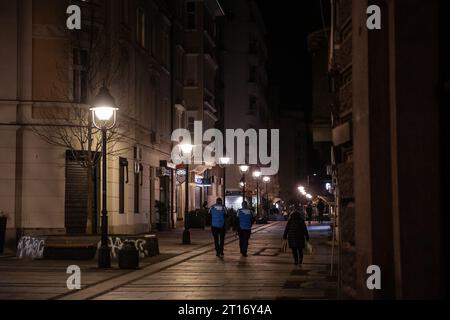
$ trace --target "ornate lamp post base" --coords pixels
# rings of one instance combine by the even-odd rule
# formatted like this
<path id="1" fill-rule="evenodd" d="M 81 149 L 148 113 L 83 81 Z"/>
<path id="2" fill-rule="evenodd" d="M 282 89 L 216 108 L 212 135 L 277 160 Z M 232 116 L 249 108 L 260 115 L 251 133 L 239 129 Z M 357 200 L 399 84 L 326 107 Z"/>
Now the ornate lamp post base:
<path id="1" fill-rule="evenodd" d="M 107 269 L 111 268 L 111 254 L 110 249 L 107 245 L 106 247 L 101 246 L 98 250 L 98 268 L 103 269 Z"/>

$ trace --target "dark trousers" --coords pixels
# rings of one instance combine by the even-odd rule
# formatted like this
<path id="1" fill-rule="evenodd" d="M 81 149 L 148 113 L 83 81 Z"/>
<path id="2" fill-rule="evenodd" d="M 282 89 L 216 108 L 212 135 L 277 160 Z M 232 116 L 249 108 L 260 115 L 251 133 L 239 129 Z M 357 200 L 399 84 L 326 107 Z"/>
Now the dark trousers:
<path id="1" fill-rule="evenodd" d="M 247 254 L 249 240 L 251 235 L 251 230 L 239 230 L 239 238 L 240 250 L 241 254 Z"/>
<path id="2" fill-rule="evenodd" d="M 215 247 L 217 255 L 218 254 L 223 254 L 224 250 L 225 229 L 224 227 L 222 228 L 211 227 L 212 233 L 214 237 Z"/>
<path id="3" fill-rule="evenodd" d="M 303 261 L 303 248 L 295 247 L 296 248 L 292 248 L 291 247 L 294 259 L 294 260 L 296 264 L 299 263 L 301 264 Z"/>

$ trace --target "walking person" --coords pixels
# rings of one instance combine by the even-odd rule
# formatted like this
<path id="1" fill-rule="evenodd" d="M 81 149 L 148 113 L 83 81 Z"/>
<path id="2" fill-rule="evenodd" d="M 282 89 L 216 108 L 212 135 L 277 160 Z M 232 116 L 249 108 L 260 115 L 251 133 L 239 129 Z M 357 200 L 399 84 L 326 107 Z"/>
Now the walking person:
<path id="1" fill-rule="evenodd" d="M 321 224 L 323 223 L 323 219 L 325 208 L 325 204 L 323 200 L 319 198 L 319 200 L 317 204 L 318 218 L 319 224 Z"/>
<path id="2" fill-rule="evenodd" d="M 225 231 L 226 233 L 225 226 L 225 221 L 227 213 L 225 206 L 223 206 L 221 198 L 217 198 L 216 202 L 217 203 L 210 208 L 209 213 L 211 216 L 211 228 L 214 239 L 216 254 L 217 257 L 224 257 L 224 249 Z"/>
<path id="3" fill-rule="evenodd" d="M 302 264 L 303 260 L 303 250 L 305 246 L 305 238 L 307 242 L 309 240 L 309 236 L 307 228 L 305 222 L 302 218 L 300 212 L 294 211 L 290 216 L 283 235 L 283 240 L 287 240 L 290 247 L 292 251 L 295 265 Z"/>
<path id="4" fill-rule="evenodd" d="M 313 212 L 313 208 L 311 202 L 308 202 L 308 203 L 306 207 L 306 212 L 308 223 L 308 225 L 311 225 L 312 218 Z"/>
<path id="5" fill-rule="evenodd" d="M 242 202 L 242 208 L 238 210 L 236 217 L 236 221 L 239 238 L 240 252 L 242 256 L 247 257 L 248 246 L 251 233 L 251 228 L 255 221 L 255 213 L 248 208 L 248 203 L 245 201 Z"/>

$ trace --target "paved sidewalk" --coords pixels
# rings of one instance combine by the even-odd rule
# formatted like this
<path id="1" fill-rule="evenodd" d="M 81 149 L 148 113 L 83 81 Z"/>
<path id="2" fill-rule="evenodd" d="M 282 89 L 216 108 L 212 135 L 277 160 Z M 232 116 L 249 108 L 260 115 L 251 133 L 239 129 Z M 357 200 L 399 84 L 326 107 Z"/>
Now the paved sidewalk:
<path id="1" fill-rule="evenodd" d="M 125 271 L 114 268 L 110 270 L 97 270 L 95 261 L 30 261 L 13 258 L 0 258 L 0 299 L 145 299 L 149 300 L 168 299 L 310 299 L 336 298 L 335 277 L 329 277 L 331 247 L 326 244 L 327 239 L 325 231 L 312 227 L 312 243 L 315 249 L 313 256 L 305 256 L 303 267 L 295 267 L 289 254 L 279 252 L 282 233 L 286 222 L 272 222 L 271 224 L 256 226 L 250 242 L 249 256 L 245 258 L 239 256 L 238 242 L 230 232 L 227 236 L 224 261 L 215 257 L 214 248 L 209 230 L 191 230 L 192 245 L 186 246 L 181 245 L 181 229 L 158 233 L 161 255 L 141 260 L 141 269 L 134 271 Z M 66 286 L 67 275 L 65 271 L 69 264 L 78 264 L 82 271 L 82 291 L 69 291 Z"/>

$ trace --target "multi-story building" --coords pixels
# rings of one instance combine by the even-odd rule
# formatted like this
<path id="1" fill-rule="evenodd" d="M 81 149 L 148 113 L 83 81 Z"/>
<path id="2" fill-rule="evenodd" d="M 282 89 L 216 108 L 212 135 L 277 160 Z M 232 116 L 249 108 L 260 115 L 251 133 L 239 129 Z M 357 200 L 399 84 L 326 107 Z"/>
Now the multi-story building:
<path id="1" fill-rule="evenodd" d="M 444 20 L 448 4 L 443 1 L 397 0 L 333 0 L 332 6 L 333 19 L 331 37 L 330 71 L 335 85 L 335 99 L 333 113 L 333 135 L 336 188 L 340 232 L 339 287 L 343 297 L 367 299 L 429 299 L 443 297 L 445 293 L 445 260 L 443 224 L 448 218 L 444 211 L 441 189 L 445 182 L 440 160 L 445 151 L 439 144 L 441 107 L 448 104 L 448 90 L 443 89 L 441 97 L 436 94 L 437 88 L 445 88 L 449 78 L 447 58 L 437 59 L 448 54 L 448 33 Z M 381 10 L 381 30 L 371 30 L 366 26 L 368 5 L 377 5 Z M 381 273 L 381 290 L 370 290 L 367 285 L 368 266 L 379 266 Z"/>
<path id="2" fill-rule="evenodd" d="M 147 1 L 125 0 L 112 2 L 104 0 L 73 2 L 81 7 L 83 29 L 70 31 L 66 28 L 68 2 L 55 0 L 43 2 L 28 0 L 1 2 L 0 24 L 2 44 L 0 68 L 0 148 L 4 156 L 0 162 L 0 210 L 8 216 L 8 240 L 24 234 L 74 234 L 96 232 L 99 228 L 100 203 L 99 192 L 99 162 L 95 152 L 89 152 L 87 141 L 92 141 L 92 149 L 98 151 L 97 135 L 88 140 L 89 107 L 102 84 L 107 85 L 119 108 L 116 134 L 109 137 L 108 172 L 108 195 L 109 228 L 111 233 L 141 233 L 150 231 L 156 224 L 166 227 L 176 227 L 176 220 L 183 219 L 184 208 L 183 187 L 177 183 L 171 163 L 171 131 L 176 128 L 186 127 L 193 117 L 211 127 L 218 118 L 214 104 L 216 63 L 214 37 L 214 18 L 223 13 L 217 1 Z M 215 179 L 213 186 L 217 189 L 221 179 Z M 92 204 L 92 215 L 88 214 L 88 203 Z M 220 189 L 206 194 L 220 194 Z M 200 206 L 192 199 L 192 207 Z M 78 132 L 70 128 L 81 128 Z"/>
<path id="3" fill-rule="evenodd" d="M 268 82 L 266 69 L 267 55 L 267 50 L 265 37 L 266 33 L 265 27 L 257 2 L 248 0 L 243 1 L 229 0 L 224 3 L 226 18 L 224 30 L 224 46 L 225 112 L 225 129 L 257 129 L 270 129 L 270 113 L 267 96 L 268 92 Z M 237 166 L 226 168 L 226 187 L 229 206 L 240 206 L 241 183 L 241 175 Z M 256 183 L 251 176 L 251 172 L 258 166 L 250 171 L 246 180 L 247 191 L 256 189 Z"/>
<path id="4" fill-rule="evenodd" d="M 329 87 L 329 81 L 327 64 L 328 60 L 328 40 L 329 30 L 321 29 L 311 33 L 308 37 L 308 48 L 311 55 L 312 67 L 312 101 L 311 124 L 313 151 L 310 168 L 310 182 L 312 190 L 315 194 L 328 194 L 331 184 L 331 177 L 328 175 L 327 168 L 331 163 L 331 148 L 332 144 L 331 133 L 331 109 L 333 102 L 333 96 L 330 92 Z"/>
<path id="5" fill-rule="evenodd" d="M 194 134 L 194 121 L 202 122 L 203 131 L 216 127 L 220 117 L 220 103 L 215 102 L 220 89 L 218 81 L 218 33 L 217 28 L 218 22 L 217 18 L 225 15 L 218 0 L 186 0 L 185 5 L 185 26 L 184 30 L 185 40 L 184 100 L 186 105 L 187 128 Z M 222 186 L 221 171 L 212 163 L 203 163 L 190 166 L 190 190 L 189 209 L 200 209 L 205 201 L 210 205 L 215 203 L 216 198 L 222 195 Z M 203 144 L 194 146 L 194 148 L 204 148 Z"/>

